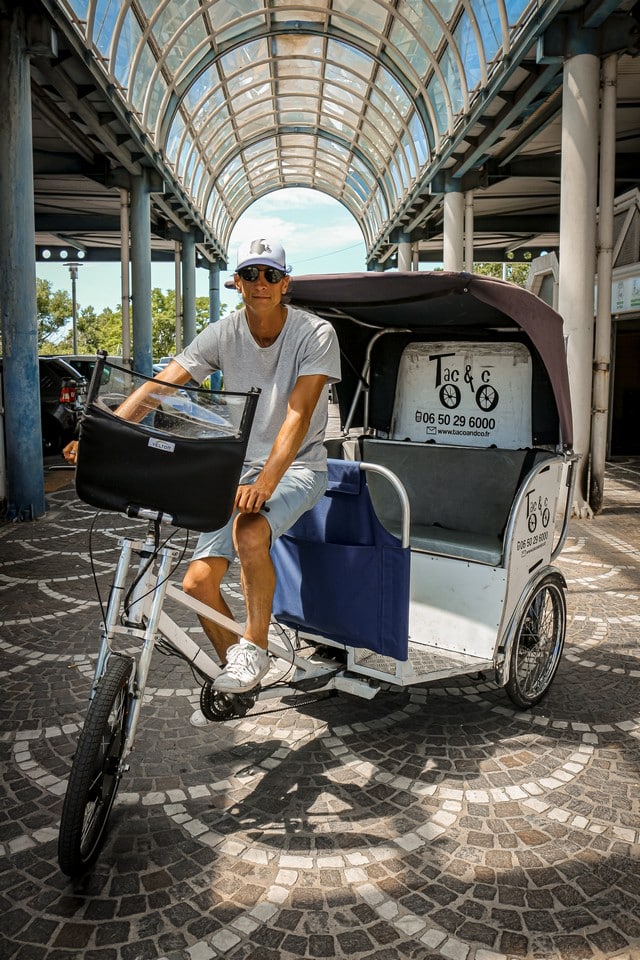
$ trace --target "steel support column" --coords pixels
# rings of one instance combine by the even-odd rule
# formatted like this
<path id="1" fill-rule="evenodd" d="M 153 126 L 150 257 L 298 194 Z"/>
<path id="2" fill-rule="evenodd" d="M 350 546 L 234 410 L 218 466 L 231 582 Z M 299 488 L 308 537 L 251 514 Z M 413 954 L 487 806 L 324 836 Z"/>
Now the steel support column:
<path id="1" fill-rule="evenodd" d="M 457 190 L 445 192 L 444 197 L 443 265 L 445 271 L 451 271 L 460 272 L 463 268 L 464 230 L 465 200 L 463 192 Z"/>
<path id="2" fill-rule="evenodd" d="M 185 233 L 182 238 L 182 276 L 183 310 L 183 343 L 185 347 L 195 338 L 196 332 L 196 282 L 195 273 L 196 269 L 195 258 L 195 238 L 193 233 Z"/>
<path id="3" fill-rule="evenodd" d="M 474 193 L 471 189 L 464 193 L 464 266 L 465 272 L 473 273 L 474 251 Z"/>
<path id="4" fill-rule="evenodd" d="M 125 189 L 120 189 L 120 224 L 121 282 L 122 335 L 122 353 L 123 361 L 128 365 L 131 360 L 131 336 L 130 313 L 130 255 L 129 224 L 129 191 Z"/>
<path id="5" fill-rule="evenodd" d="M 16 4 L 0 2 L 0 105 L 0 229 L 2 233 L 0 256 L 0 303 L 3 350 L 4 414 L 7 471 L 7 515 L 13 519 L 34 519 L 45 514 L 44 485 L 38 361 L 38 333 L 37 328 L 31 93 L 28 45 L 28 19 L 25 10 Z"/>
<path id="6" fill-rule="evenodd" d="M 603 507 L 605 466 L 608 433 L 611 353 L 611 311 L 614 223 L 617 81 L 617 55 L 611 55 L 603 62 L 600 144 L 600 164 L 597 271 L 598 278 L 596 312 L 591 451 L 591 469 L 589 487 L 589 504 L 594 513 L 599 513 Z"/>
<path id="7" fill-rule="evenodd" d="M 591 410 L 593 347 L 598 138 L 599 82 L 599 58 L 592 53 L 579 53 L 566 60 L 564 67 L 563 89 L 559 263 L 559 292 L 558 309 L 564 320 L 574 426 L 574 448 L 582 457 L 578 469 L 573 514 L 586 517 L 590 512 L 587 502 L 587 484 Z"/>
<path id="8" fill-rule="evenodd" d="M 220 265 L 219 261 L 214 261 L 209 264 L 209 315 L 210 323 L 217 322 L 220 318 L 221 305 L 220 294 Z M 222 383 L 222 376 L 220 370 L 210 375 L 211 390 L 220 390 Z"/>
<path id="9" fill-rule="evenodd" d="M 153 364 L 152 351 L 151 269 L 150 189 L 148 175 L 144 171 L 141 176 L 132 178 L 130 195 L 131 265 L 133 317 L 132 329 L 133 333 L 133 367 L 137 371 L 151 377 Z"/>
<path id="10" fill-rule="evenodd" d="M 401 271 L 411 271 L 412 267 L 412 252 L 411 239 L 409 234 L 403 233 L 400 236 L 398 244 L 398 269 Z"/>

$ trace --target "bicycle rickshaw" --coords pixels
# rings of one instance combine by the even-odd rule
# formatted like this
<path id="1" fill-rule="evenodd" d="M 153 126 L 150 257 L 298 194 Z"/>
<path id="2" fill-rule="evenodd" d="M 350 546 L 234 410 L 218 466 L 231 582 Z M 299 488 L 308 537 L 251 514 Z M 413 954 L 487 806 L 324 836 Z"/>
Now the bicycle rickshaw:
<path id="1" fill-rule="evenodd" d="M 186 595 L 170 579 L 181 554 L 170 535 L 161 543 L 160 524 L 196 530 L 216 529 L 230 516 L 258 394 L 194 393 L 203 415 L 172 413 L 170 396 L 163 388 L 141 424 L 128 424 L 111 411 L 120 398 L 108 396 L 97 365 L 82 426 L 76 484 L 79 496 L 93 506 L 120 511 L 147 521 L 146 535 L 139 540 L 124 539 L 106 609 L 90 705 L 72 767 L 61 822 L 58 860 L 69 875 L 84 871 L 98 855 L 115 795 L 132 747 L 155 645 L 184 658 L 201 682 L 200 705 L 207 719 L 223 721 L 244 715 L 257 701 L 297 691 L 337 690 L 372 699 L 383 684 L 405 687 L 489 671 L 519 709 L 533 706 L 547 693 L 561 659 L 566 625 L 565 581 L 553 562 L 564 542 L 572 495 L 574 463 L 569 387 L 561 318 L 537 297 L 506 282 L 465 274 L 415 272 L 296 277 L 290 300 L 330 319 L 341 343 L 343 379 L 336 389 L 344 435 L 329 439 L 329 484 L 324 498 L 273 545 L 272 554 L 278 576 L 273 615 L 282 631 L 270 639 L 270 654 L 288 666 L 287 678 L 242 695 L 225 695 L 212 690 L 220 666 L 162 609 L 167 598 L 242 635 L 242 627 Z"/>

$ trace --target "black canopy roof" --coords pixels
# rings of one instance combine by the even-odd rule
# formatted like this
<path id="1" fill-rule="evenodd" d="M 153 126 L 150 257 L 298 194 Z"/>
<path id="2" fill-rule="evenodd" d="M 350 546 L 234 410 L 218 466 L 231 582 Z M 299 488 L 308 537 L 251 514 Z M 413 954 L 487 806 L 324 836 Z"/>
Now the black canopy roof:
<path id="1" fill-rule="evenodd" d="M 327 317 L 346 315 L 371 326 L 407 328 L 418 330 L 431 328 L 474 329 L 484 332 L 497 329 L 520 330 L 534 347 L 548 374 L 556 403 L 563 442 L 571 448 L 573 437 L 570 395 L 562 317 L 542 300 L 522 287 L 492 278 L 464 273 L 416 271 L 412 272 L 359 273 L 294 277 L 288 302 L 311 309 Z"/>

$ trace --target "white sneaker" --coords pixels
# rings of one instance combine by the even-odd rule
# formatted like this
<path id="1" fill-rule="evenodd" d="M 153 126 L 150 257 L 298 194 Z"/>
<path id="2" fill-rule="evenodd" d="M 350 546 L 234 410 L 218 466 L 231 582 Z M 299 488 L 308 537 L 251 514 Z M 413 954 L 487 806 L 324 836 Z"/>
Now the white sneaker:
<path id="1" fill-rule="evenodd" d="M 190 724 L 195 727 L 198 728 L 206 727 L 214 722 L 207 719 L 204 715 L 201 709 L 197 709 L 191 716 L 189 720 Z"/>
<path id="2" fill-rule="evenodd" d="M 257 686 L 262 678 L 269 671 L 269 660 L 267 651 L 243 637 L 239 642 L 229 647 L 226 653 L 227 661 L 226 667 L 218 676 L 213 683 L 213 688 L 217 691 L 234 694 L 246 692 Z"/>

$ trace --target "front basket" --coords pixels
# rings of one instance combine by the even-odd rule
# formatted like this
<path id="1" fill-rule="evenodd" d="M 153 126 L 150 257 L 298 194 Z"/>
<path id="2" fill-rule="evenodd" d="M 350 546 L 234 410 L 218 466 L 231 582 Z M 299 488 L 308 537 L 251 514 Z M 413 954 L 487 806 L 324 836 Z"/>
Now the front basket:
<path id="1" fill-rule="evenodd" d="M 176 415 L 170 407 L 152 412 L 140 423 L 129 422 L 116 415 L 102 399 L 96 399 L 87 407 L 81 425 L 76 482 L 77 495 L 91 506 L 125 513 L 132 507 L 150 508 L 169 515 L 175 525 L 198 531 L 213 531 L 225 525 L 232 513 L 236 491 L 243 467 L 250 427 L 258 394 L 219 394 L 220 413 L 212 422 L 202 419 L 198 406 Z"/>

